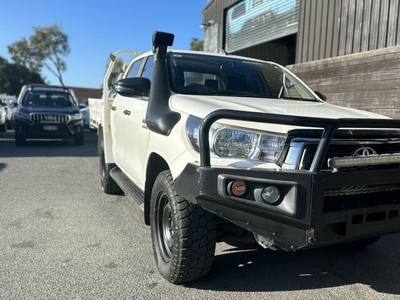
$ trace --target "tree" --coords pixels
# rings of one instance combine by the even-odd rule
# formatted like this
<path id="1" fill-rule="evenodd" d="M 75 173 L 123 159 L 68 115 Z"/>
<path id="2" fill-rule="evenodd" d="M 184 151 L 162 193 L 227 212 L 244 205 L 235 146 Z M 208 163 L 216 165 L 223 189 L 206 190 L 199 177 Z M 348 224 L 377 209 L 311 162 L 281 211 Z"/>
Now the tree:
<path id="1" fill-rule="evenodd" d="M 64 86 L 62 74 L 66 69 L 66 64 L 62 57 L 68 55 L 70 51 L 67 35 L 61 31 L 61 27 L 55 23 L 54 25 L 41 27 L 33 27 L 34 32 L 28 39 L 22 38 L 7 47 L 12 59 L 16 63 L 24 66 L 34 73 L 40 73 L 44 67 L 57 77 L 61 85 Z"/>
<path id="2" fill-rule="evenodd" d="M 8 63 L 6 59 L 0 57 L 0 93 L 4 93 L 10 95 L 18 95 L 23 85 L 30 83 L 44 83 L 44 81 L 38 73 L 31 72 L 24 66 L 16 64 L 12 64 Z"/>
<path id="3" fill-rule="evenodd" d="M 200 40 L 196 38 L 192 38 L 190 44 L 190 50 L 204 51 L 203 50 L 203 44 L 204 44 L 203 40 Z"/>

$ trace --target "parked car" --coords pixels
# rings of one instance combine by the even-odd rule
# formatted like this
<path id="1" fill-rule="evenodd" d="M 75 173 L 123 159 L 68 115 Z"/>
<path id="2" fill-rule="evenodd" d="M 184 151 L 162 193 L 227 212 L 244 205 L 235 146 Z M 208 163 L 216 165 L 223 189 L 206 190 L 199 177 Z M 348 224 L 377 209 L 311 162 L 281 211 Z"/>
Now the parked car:
<path id="1" fill-rule="evenodd" d="M 78 103 L 81 114 L 82 112 L 83 119 L 83 123 L 85 127 L 89 127 L 90 123 L 90 115 L 89 106 L 85 103 L 83 101 L 79 101 Z"/>
<path id="2" fill-rule="evenodd" d="M 13 98 L 5 100 L 8 107 L 8 111 L 9 115 L 7 127 L 10 128 L 14 128 L 14 121 L 15 113 L 17 109 L 18 103 L 17 104 L 17 99 Z"/>
<path id="3" fill-rule="evenodd" d="M 9 113 L 8 112 L 8 108 L 6 103 L 1 97 L 0 99 L 0 132 L 6 132 L 7 130 L 8 117 Z"/>
<path id="4" fill-rule="evenodd" d="M 76 145 L 84 145 L 84 131 L 82 114 L 79 109 L 78 102 L 72 89 L 66 87 L 42 85 L 25 85 L 22 89 L 18 99 L 18 107 L 15 114 L 15 142 L 17 146 L 24 145 L 27 138 L 66 139 L 72 138 Z"/>

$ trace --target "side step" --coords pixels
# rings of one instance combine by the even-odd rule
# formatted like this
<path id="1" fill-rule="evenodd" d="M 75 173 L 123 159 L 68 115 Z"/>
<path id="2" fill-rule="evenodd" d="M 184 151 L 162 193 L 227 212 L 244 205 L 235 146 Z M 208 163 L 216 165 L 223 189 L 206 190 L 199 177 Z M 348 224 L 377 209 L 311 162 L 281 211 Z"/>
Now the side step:
<path id="1" fill-rule="evenodd" d="M 132 199 L 142 212 L 144 212 L 144 192 L 134 183 L 117 167 L 115 167 L 110 171 L 110 175 L 122 190 L 124 191 L 125 195 Z"/>

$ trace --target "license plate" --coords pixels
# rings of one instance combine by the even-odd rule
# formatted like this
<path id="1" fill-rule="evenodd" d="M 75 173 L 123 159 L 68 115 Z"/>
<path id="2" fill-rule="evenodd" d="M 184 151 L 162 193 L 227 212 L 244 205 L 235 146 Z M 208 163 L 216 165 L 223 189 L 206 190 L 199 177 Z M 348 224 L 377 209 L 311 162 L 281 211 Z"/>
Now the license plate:
<path id="1" fill-rule="evenodd" d="M 49 125 L 44 125 L 43 128 L 43 130 L 50 131 L 56 131 L 58 129 L 57 126 Z"/>

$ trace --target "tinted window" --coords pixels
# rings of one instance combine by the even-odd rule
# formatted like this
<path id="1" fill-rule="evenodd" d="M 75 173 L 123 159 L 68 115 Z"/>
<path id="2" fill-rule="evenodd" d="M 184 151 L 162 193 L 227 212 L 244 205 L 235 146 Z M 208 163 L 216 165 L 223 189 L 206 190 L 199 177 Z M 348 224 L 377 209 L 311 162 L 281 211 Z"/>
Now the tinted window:
<path id="1" fill-rule="evenodd" d="M 176 93 L 199 95 L 213 95 L 226 96 L 276 98 L 285 98 L 299 100 L 317 100 L 305 85 L 296 79 L 290 72 L 278 65 L 273 63 L 260 61 L 254 61 L 226 56 L 216 56 L 182 53 L 169 53 L 167 62 L 171 89 Z"/>
<path id="2" fill-rule="evenodd" d="M 28 91 L 25 95 L 22 103 L 24 106 L 41 107 L 73 107 L 77 104 L 69 93 L 52 91 L 51 92 L 47 91 Z"/>

